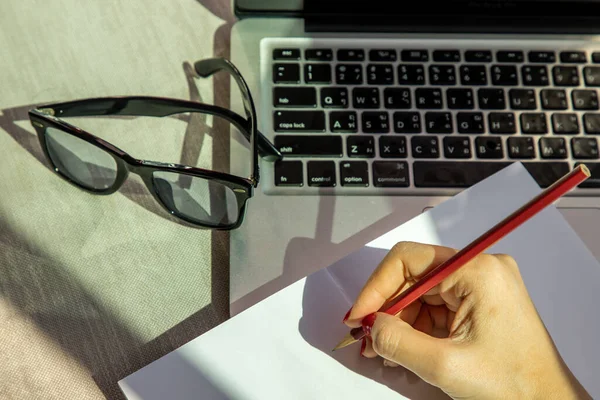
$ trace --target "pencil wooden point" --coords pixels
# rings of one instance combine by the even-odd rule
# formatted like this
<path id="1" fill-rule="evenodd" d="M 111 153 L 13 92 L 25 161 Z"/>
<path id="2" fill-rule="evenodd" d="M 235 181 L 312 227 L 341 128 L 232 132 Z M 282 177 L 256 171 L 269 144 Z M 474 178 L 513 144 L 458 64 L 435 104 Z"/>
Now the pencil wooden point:
<path id="1" fill-rule="evenodd" d="M 349 333 L 343 339 L 332 351 L 334 351 L 347 346 L 356 342 L 358 341 Z"/>

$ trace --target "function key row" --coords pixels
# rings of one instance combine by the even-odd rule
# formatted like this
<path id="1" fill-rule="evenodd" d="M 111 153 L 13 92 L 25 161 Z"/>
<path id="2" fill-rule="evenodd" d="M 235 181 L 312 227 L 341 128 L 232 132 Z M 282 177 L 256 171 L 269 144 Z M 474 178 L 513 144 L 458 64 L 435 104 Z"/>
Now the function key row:
<path id="1" fill-rule="evenodd" d="M 555 113 L 550 116 L 545 113 L 521 113 L 518 120 L 512 112 L 492 112 L 487 115 L 487 130 L 486 126 L 486 118 L 482 112 L 459 112 L 454 116 L 449 112 L 425 112 L 423 118 L 419 112 L 394 112 L 391 120 L 387 112 L 376 111 L 360 113 L 361 123 L 359 123 L 358 113 L 354 111 L 338 111 L 329 113 L 329 132 L 336 133 L 357 133 L 360 126 L 362 133 L 385 134 L 391 132 L 417 134 L 422 132 L 442 134 L 451 134 L 455 132 L 462 134 L 482 134 L 488 132 L 496 134 L 515 134 L 519 131 L 524 134 L 544 135 L 550 132 L 550 125 L 554 134 L 562 134 L 573 135 L 581 133 L 581 125 L 586 134 L 595 135 L 600 134 L 600 113 L 587 113 L 583 114 L 581 123 L 578 115 L 574 113 Z M 324 111 L 277 111 L 274 115 L 274 131 L 279 132 L 327 132 Z"/>
<path id="2" fill-rule="evenodd" d="M 359 85 L 365 83 L 377 85 L 392 85 L 396 83 L 407 85 L 425 85 L 427 76 L 429 84 L 451 86 L 460 84 L 467 86 L 482 86 L 490 84 L 497 86 L 516 86 L 520 84 L 527 86 L 549 86 L 551 77 L 554 85 L 566 87 L 580 85 L 581 78 L 579 68 L 575 66 L 555 66 L 549 71 L 546 65 L 524 65 L 519 68 L 512 65 L 491 65 L 489 69 L 486 65 L 466 65 L 456 66 L 452 64 L 433 64 L 426 67 L 421 64 L 400 64 L 395 67 L 391 64 L 369 64 L 364 68 L 362 64 L 337 64 L 334 68 L 331 64 L 306 63 L 302 71 L 299 64 L 287 63 L 275 63 L 273 67 L 273 83 L 300 84 L 302 72 L 305 84 L 331 84 L 335 80 L 336 84 Z M 583 82 L 588 86 L 600 87 L 600 66 L 595 67 L 587 66 L 582 69 Z"/>
<path id="3" fill-rule="evenodd" d="M 378 62 L 397 61 L 399 56 L 400 60 L 407 62 L 427 62 L 431 60 L 437 62 L 459 62 L 463 60 L 460 50 L 456 49 L 433 50 L 421 49 L 407 49 L 398 51 L 394 49 L 374 49 L 368 50 L 353 48 L 336 50 L 337 61 L 365 61 L 368 53 L 368 60 Z M 533 63 L 556 63 L 557 59 L 562 63 L 572 63 L 579 64 L 588 62 L 587 52 L 581 51 L 562 51 L 558 53 L 554 51 L 533 51 L 527 51 L 527 61 Z M 310 61 L 333 61 L 334 51 L 329 48 L 315 48 L 304 50 L 304 59 Z M 494 61 L 493 51 L 473 49 L 464 51 L 464 61 L 471 62 L 489 63 Z M 525 61 L 525 52 L 518 50 L 500 50 L 495 53 L 497 62 L 508 63 L 519 63 Z M 273 60 L 302 60 L 301 50 L 297 48 L 278 48 L 273 50 Z M 600 52 L 592 52 L 591 59 L 593 63 L 600 63 Z"/>
<path id="4" fill-rule="evenodd" d="M 381 108 L 392 109 L 441 109 L 445 108 L 461 110 L 468 109 L 474 109 L 476 104 L 481 110 L 504 110 L 510 108 L 514 110 L 535 110 L 539 106 L 545 110 L 567 110 L 570 103 L 574 110 L 599 110 L 598 94 L 596 90 L 584 89 L 571 90 L 570 97 L 564 89 L 543 89 L 539 91 L 539 98 L 534 89 L 511 89 L 507 91 L 501 88 L 482 88 L 475 90 L 468 88 L 450 88 L 444 91 L 439 88 L 418 88 L 414 89 L 403 87 L 386 88 L 382 91 L 376 87 L 356 87 L 350 90 L 344 87 L 324 87 L 320 89 L 320 104 L 318 104 L 316 88 L 303 86 L 295 87 L 278 86 L 273 88 L 273 106 L 279 108 L 315 108 L 319 105 L 324 108 L 333 108 L 344 109 L 351 106 L 358 109 L 377 109 Z"/>
<path id="5" fill-rule="evenodd" d="M 346 157 L 371 159 L 376 157 L 376 153 L 382 158 L 404 159 L 408 157 L 409 149 L 413 158 L 440 158 L 442 153 L 446 159 L 470 159 L 475 156 L 479 159 L 535 159 L 538 155 L 543 159 L 567 159 L 569 155 L 568 148 L 569 139 L 559 137 L 543 137 L 538 140 L 532 137 L 518 136 L 506 138 L 495 136 L 479 136 L 472 141 L 469 137 L 447 136 L 441 140 L 436 136 L 414 136 L 408 140 L 403 136 L 382 136 L 378 138 L 358 135 L 346 137 Z M 275 136 L 275 146 L 287 157 L 326 157 L 339 158 L 344 157 L 342 138 L 338 136 L 284 136 Z M 571 157 L 578 159 L 600 159 L 597 139 L 588 137 L 574 137 L 570 139 Z"/>

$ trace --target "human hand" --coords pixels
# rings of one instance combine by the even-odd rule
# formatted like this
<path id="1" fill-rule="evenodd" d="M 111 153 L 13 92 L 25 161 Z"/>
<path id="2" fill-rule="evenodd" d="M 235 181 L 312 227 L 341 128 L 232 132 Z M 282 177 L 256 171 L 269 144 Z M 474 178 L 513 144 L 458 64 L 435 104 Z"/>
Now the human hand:
<path id="1" fill-rule="evenodd" d="M 402 242 L 393 247 L 368 280 L 344 321 L 350 327 L 367 326 L 371 333 L 362 341 L 361 354 L 366 357 L 383 357 L 385 365 L 401 365 L 410 370 L 427 382 L 438 387 L 454 399 L 591 399 L 561 358 L 534 305 L 528 294 L 515 260 L 507 255 L 480 255 L 454 273 L 396 316 L 377 312 L 387 300 L 395 297 L 426 273 L 456 253 L 455 249 L 410 242 Z M 375 312 L 375 318 L 363 318 Z"/>

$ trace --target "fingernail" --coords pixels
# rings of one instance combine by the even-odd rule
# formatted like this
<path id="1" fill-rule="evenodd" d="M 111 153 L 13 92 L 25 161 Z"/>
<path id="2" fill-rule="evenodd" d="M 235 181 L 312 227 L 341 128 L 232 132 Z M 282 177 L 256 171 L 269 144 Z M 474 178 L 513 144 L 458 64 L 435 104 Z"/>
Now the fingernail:
<path id="1" fill-rule="evenodd" d="M 362 326 L 363 330 L 367 336 L 370 336 L 372 328 L 374 324 L 376 317 L 376 315 L 377 314 L 373 313 L 368 315 L 362 319 Z"/>
<path id="2" fill-rule="evenodd" d="M 366 346 L 366 338 L 363 338 L 362 341 L 360 350 L 360 354 L 363 358 L 364 356 L 364 354 L 363 354 L 365 350 Z"/>
<path id="3" fill-rule="evenodd" d="M 352 310 L 352 306 L 345 315 L 342 322 L 345 323 L 347 321 Z"/>

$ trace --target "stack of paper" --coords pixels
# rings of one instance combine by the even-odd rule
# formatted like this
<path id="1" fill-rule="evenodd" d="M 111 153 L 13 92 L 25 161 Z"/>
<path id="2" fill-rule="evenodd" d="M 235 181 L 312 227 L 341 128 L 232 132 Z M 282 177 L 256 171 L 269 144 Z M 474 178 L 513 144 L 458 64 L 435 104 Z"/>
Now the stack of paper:
<path id="1" fill-rule="evenodd" d="M 370 274 L 393 245 L 399 241 L 413 241 L 461 248 L 518 208 L 541 191 L 538 186 L 520 163 L 516 163 L 453 198 L 398 227 L 334 264 L 295 283 L 119 382 L 129 400 L 182 399 L 274 400 L 311 399 L 429 399 L 448 398 L 445 394 L 402 368 L 384 368 L 380 360 L 359 357 L 359 346 L 355 345 L 332 353 L 331 349 L 349 331 L 340 321 Z M 600 398 L 600 344 L 600 318 L 594 298 L 600 291 L 600 265 L 555 207 L 549 207 L 494 246 L 488 252 L 510 254 L 517 260 L 529 292 L 542 318 L 567 364 L 592 396 Z"/>

